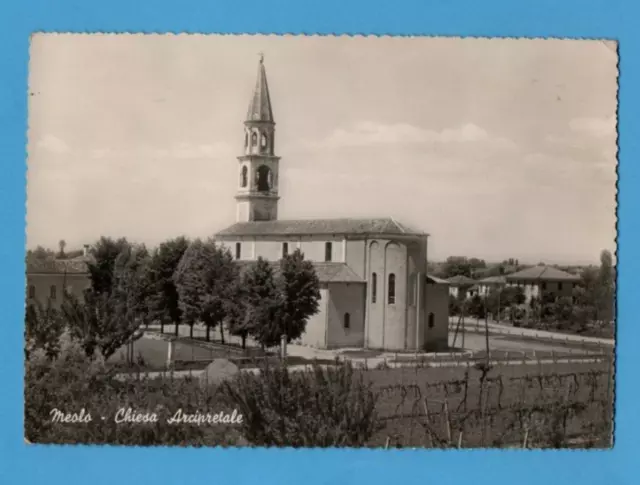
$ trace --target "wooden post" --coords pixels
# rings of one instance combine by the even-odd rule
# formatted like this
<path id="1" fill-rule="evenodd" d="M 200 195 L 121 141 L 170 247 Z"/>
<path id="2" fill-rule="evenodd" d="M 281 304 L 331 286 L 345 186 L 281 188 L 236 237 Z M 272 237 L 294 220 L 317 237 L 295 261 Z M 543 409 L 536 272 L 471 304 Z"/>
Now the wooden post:
<path id="1" fill-rule="evenodd" d="M 448 400 L 445 398 L 443 406 L 443 409 L 445 417 L 445 427 L 446 425 L 445 431 L 446 429 L 447 442 L 450 447 L 451 443 L 451 434 L 450 417 L 449 413 Z"/>
<path id="2" fill-rule="evenodd" d="M 528 445 L 528 443 L 529 427 L 528 422 L 527 425 L 526 424 L 525 429 L 522 447 L 524 449 L 526 449 Z"/>
<path id="3" fill-rule="evenodd" d="M 172 368 L 173 364 L 173 350 L 174 342 L 172 339 L 168 340 L 167 358 L 166 365 L 167 369 L 168 369 Z"/>
<path id="4" fill-rule="evenodd" d="M 287 345 L 287 337 L 284 333 L 282 336 L 281 334 L 281 359 L 284 361 L 286 359 Z"/>
<path id="5" fill-rule="evenodd" d="M 458 442 L 457 447 L 461 449 L 463 436 L 463 431 L 461 430 L 458 437 Z"/>

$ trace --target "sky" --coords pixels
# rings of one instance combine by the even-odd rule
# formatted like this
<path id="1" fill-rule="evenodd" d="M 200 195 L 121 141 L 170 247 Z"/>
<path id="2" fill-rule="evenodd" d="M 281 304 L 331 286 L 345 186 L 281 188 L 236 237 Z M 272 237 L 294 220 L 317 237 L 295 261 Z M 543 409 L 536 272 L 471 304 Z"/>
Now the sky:
<path id="1" fill-rule="evenodd" d="M 276 125 L 276 154 L 281 156 L 279 219 L 390 217 L 430 234 L 430 260 L 462 255 L 498 262 L 511 257 L 532 263 L 597 263 L 601 249 L 615 251 L 617 62 L 616 45 L 597 40 L 280 36 L 81 34 L 37 34 L 32 37 L 30 55 L 27 196 L 27 247 L 42 245 L 55 249 L 62 238 L 69 249 L 92 243 L 103 234 L 153 245 L 174 236 L 207 237 L 235 222 L 235 193 L 244 138 L 243 123 L 256 80 L 259 53 L 263 53 Z"/>

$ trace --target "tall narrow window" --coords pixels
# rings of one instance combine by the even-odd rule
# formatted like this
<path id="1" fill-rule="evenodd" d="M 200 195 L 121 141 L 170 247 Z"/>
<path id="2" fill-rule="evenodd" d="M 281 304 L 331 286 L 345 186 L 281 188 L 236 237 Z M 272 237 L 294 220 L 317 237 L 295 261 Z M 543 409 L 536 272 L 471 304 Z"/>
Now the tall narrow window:
<path id="1" fill-rule="evenodd" d="M 251 136 L 251 145 L 253 146 L 257 146 L 258 138 L 256 133 L 254 131 Z"/>
<path id="2" fill-rule="evenodd" d="M 237 242 L 235 248 L 235 256 L 238 261 L 241 257 L 241 243 L 239 242 Z"/>
<path id="3" fill-rule="evenodd" d="M 377 275 L 374 271 L 374 273 L 372 273 L 371 284 L 371 301 L 372 303 L 376 303 L 377 299 Z"/>
<path id="4" fill-rule="evenodd" d="M 395 283 L 396 283 L 394 274 L 390 274 L 388 278 L 388 304 L 395 304 L 396 300 L 395 287 Z"/>
<path id="5" fill-rule="evenodd" d="M 326 242 L 325 245 L 325 261 L 327 262 L 331 262 L 332 260 L 332 243 L 330 242 Z"/>
<path id="6" fill-rule="evenodd" d="M 430 312 L 428 316 L 428 326 L 429 328 L 433 328 L 435 324 L 435 318 L 434 313 Z"/>
<path id="7" fill-rule="evenodd" d="M 261 138 L 261 146 L 263 149 L 267 147 L 267 138 L 266 134 L 263 134 Z"/>
<path id="8" fill-rule="evenodd" d="M 349 313 L 345 313 L 344 318 L 344 327 L 345 329 L 349 329 L 350 327 L 350 315 Z"/>
<path id="9" fill-rule="evenodd" d="M 57 289 L 55 285 L 51 285 L 50 290 L 50 299 L 52 300 L 56 300 L 57 294 Z"/>
<path id="10" fill-rule="evenodd" d="M 246 165 L 242 167 L 241 174 L 241 187 L 243 187 L 243 188 L 247 186 L 248 172 L 247 166 Z"/>
<path id="11" fill-rule="evenodd" d="M 36 295 L 36 289 L 34 285 L 29 285 L 28 294 L 30 299 L 34 299 Z"/>
<path id="12" fill-rule="evenodd" d="M 285 258 L 288 254 L 288 244 L 289 243 L 285 242 L 283 243 L 282 244 L 282 258 Z"/>

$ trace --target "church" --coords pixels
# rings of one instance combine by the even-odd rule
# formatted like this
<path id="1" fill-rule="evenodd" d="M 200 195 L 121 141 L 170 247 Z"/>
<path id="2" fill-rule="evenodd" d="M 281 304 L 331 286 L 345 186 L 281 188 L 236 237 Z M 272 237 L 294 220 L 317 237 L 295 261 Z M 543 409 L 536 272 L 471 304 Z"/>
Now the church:
<path id="1" fill-rule="evenodd" d="M 264 61 L 261 56 L 257 80 L 244 125 L 244 151 L 238 158 L 238 169 L 236 201 L 236 223 L 218 233 L 216 239 L 230 249 L 239 263 L 250 264 L 259 257 L 275 262 L 288 253 L 298 249 L 313 263 L 321 284 L 319 311 L 309 319 L 300 343 L 319 348 L 364 348 L 400 351 L 436 351 L 446 349 L 448 344 L 448 283 L 427 274 L 428 234 L 410 227 L 391 217 L 294 220 L 279 220 L 278 215 L 279 194 L 278 189 L 280 158 L 276 155 L 275 126 Z"/>

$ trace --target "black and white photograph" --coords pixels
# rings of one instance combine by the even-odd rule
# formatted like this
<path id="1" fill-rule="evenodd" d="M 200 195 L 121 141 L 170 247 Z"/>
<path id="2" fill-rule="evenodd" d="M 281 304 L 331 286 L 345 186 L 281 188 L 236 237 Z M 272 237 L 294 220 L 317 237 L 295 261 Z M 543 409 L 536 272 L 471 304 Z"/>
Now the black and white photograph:
<path id="1" fill-rule="evenodd" d="M 605 449 L 613 447 L 615 389 L 618 51 L 616 42 L 594 39 L 466 38 L 444 37 L 42 33 L 31 36 L 28 99 L 25 326 L 25 442 L 39 444 L 199 447 Z"/>

